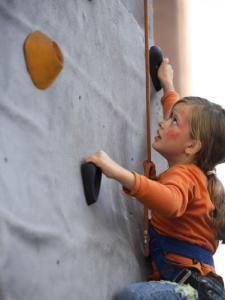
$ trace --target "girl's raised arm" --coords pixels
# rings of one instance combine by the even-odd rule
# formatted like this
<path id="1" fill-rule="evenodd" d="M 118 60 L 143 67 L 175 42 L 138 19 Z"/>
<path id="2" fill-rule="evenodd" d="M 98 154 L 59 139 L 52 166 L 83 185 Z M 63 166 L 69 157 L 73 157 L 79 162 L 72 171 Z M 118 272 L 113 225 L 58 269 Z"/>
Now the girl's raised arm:
<path id="1" fill-rule="evenodd" d="M 176 93 L 173 82 L 173 69 L 170 63 L 168 58 L 164 58 L 163 61 L 160 66 L 158 72 L 158 77 L 159 79 L 164 92 L 164 96 L 162 98 L 163 112 L 163 116 L 165 120 L 167 118 L 172 107 L 178 100 L 180 96 Z"/>

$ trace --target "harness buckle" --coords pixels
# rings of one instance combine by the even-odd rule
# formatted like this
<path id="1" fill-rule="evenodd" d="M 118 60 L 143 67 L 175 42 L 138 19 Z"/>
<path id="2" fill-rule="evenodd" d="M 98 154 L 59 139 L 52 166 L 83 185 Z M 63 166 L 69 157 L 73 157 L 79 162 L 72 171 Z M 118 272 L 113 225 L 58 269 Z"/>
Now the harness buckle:
<path id="1" fill-rule="evenodd" d="M 192 271 L 186 268 L 185 268 L 181 270 L 178 274 L 173 280 L 175 282 L 179 284 L 183 284 L 189 279 L 192 274 Z"/>

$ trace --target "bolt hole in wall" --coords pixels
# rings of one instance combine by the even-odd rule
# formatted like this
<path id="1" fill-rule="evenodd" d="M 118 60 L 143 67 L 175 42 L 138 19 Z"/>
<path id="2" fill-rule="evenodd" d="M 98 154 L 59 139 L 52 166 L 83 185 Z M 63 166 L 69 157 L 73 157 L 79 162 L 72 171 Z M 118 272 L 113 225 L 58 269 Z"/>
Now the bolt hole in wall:
<path id="1" fill-rule="evenodd" d="M 190 48 L 189 47 L 190 77 L 190 94 L 204 97 L 223 106 L 225 109 L 225 98 L 224 79 L 225 61 L 224 57 L 225 49 L 225 16 L 225 0 L 188 0 L 188 29 L 189 33 L 188 36 Z M 217 272 L 225 279 L 225 245 L 220 245 L 215 256 L 214 256 Z M 217 174 L 219 178 L 225 186 L 225 163 L 217 167 Z"/>

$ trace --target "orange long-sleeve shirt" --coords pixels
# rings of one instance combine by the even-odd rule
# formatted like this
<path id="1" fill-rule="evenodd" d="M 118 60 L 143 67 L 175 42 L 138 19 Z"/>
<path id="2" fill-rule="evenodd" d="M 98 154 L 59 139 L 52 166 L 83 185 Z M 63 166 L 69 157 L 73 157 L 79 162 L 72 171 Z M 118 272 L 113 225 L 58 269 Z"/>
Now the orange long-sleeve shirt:
<path id="1" fill-rule="evenodd" d="M 207 179 L 203 172 L 194 164 L 179 164 L 170 168 L 158 176 L 156 181 L 134 172 L 135 178 L 135 183 L 131 191 L 128 192 L 129 195 L 133 196 L 152 210 L 152 224 L 159 233 L 202 246 L 214 253 L 217 247 L 217 243 L 213 227 L 211 215 L 214 208 L 207 189 Z M 198 264 L 193 264 L 192 260 L 173 254 L 168 254 L 168 258 L 181 264 L 187 267 L 194 267 L 200 270 L 201 274 L 206 274 L 211 271 L 215 271 L 211 266 Z M 178 100 L 178 95 L 174 92 L 170 92 L 165 94 L 162 101 L 164 112 L 164 117 L 166 117 L 171 107 Z"/>

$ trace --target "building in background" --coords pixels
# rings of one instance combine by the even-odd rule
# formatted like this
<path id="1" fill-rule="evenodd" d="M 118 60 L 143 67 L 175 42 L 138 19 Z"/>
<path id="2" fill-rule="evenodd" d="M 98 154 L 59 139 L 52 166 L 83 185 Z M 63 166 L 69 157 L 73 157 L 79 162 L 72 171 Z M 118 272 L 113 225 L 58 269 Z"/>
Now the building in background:
<path id="1" fill-rule="evenodd" d="M 165 56 L 169 58 L 171 63 L 173 66 L 175 75 L 174 80 L 175 86 L 180 95 L 184 95 L 188 94 L 190 89 L 189 80 L 189 63 L 188 58 L 189 58 L 188 35 L 188 17 L 187 13 L 188 9 L 188 1 L 184 0 L 172 0 L 168 1 L 164 0 L 154 0 L 153 3 L 153 23 L 154 39 L 154 43 L 160 46 L 163 51 Z"/>

